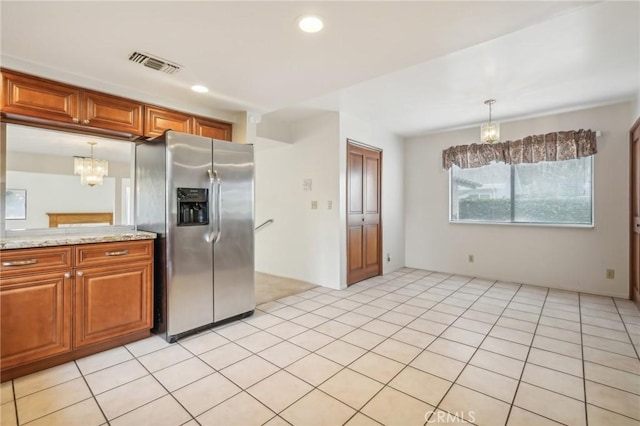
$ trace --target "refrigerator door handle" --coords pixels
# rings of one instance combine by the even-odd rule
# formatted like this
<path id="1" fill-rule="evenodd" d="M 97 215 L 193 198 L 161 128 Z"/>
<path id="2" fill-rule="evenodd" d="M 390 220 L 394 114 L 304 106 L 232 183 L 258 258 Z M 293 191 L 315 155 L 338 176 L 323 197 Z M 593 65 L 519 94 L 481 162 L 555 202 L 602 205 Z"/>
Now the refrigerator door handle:
<path id="1" fill-rule="evenodd" d="M 216 185 L 215 208 L 215 216 L 216 232 L 215 237 L 212 244 L 216 244 L 219 240 L 221 235 L 221 195 L 222 191 L 221 184 L 221 180 L 216 170 L 214 170 L 213 174 Z"/>
<path id="2" fill-rule="evenodd" d="M 207 170 L 209 178 L 209 217 L 210 229 L 209 233 L 207 237 L 207 242 L 211 243 L 215 243 L 215 238 L 214 217 L 213 208 L 215 201 L 214 195 L 216 179 L 216 174 L 211 169 Z"/>

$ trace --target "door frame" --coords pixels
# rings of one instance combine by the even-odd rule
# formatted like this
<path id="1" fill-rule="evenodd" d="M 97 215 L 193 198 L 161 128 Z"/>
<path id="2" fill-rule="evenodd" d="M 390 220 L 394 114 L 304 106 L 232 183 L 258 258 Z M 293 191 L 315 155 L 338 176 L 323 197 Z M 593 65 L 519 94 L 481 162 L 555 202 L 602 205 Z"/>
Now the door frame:
<path id="1" fill-rule="evenodd" d="M 635 162 L 640 162 L 640 159 L 634 159 L 634 132 L 640 128 L 640 118 L 639 116 L 632 126 L 629 133 L 629 159 L 630 169 L 629 180 L 630 184 L 629 189 L 630 200 L 629 209 L 629 249 L 630 247 L 629 256 L 629 299 L 634 301 L 640 308 L 640 297 L 635 299 L 634 282 L 634 263 L 635 259 L 634 246 L 634 217 L 633 212 L 634 190 L 634 184 L 633 180 L 634 176 L 634 166 L 637 166 Z M 635 266 L 640 268 L 640 264 Z"/>
<path id="2" fill-rule="evenodd" d="M 346 188 L 345 195 L 345 215 L 346 213 L 345 228 L 346 258 L 345 281 L 348 287 L 354 283 L 348 284 L 349 266 L 349 146 L 353 146 L 371 151 L 378 152 L 380 156 L 380 161 L 378 190 L 379 214 L 378 250 L 378 267 L 377 276 L 383 275 L 383 259 L 382 255 L 383 231 L 383 221 L 382 194 L 383 190 L 382 186 L 383 166 L 383 149 L 360 142 L 353 139 L 347 138 L 346 149 L 346 157 L 345 184 Z"/>

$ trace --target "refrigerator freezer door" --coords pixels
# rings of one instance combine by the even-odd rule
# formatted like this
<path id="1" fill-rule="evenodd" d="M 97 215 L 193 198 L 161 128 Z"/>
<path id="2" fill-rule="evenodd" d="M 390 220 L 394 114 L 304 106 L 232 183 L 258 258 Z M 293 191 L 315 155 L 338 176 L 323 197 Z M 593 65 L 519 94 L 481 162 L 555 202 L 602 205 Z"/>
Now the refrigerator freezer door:
<path id="1" fill-rule="evenodd" d="M 178 201 L 177 194 L 178 188 L 206 188 L 209 196 L 210 181 L 208 172 L 212 167 L 212 146 L 211 139 L 174 132 L 166 132 L 167 176 L 167 203 L 166 207 L 168 228 L 166 249 L 167 253 L 167 336 L 173 336 L 209 324 L 213 322 L 213 273 L 212 268 L 213 248 L 208 240 L 212 224 L 196 226 L 178 226 Z"/>
<path id="2" fill-rule="evenodd" d="M 219 196 L 213 208 L 217 209 L 215 216 L 218 222 L 216 240 L 214 244 L 214 320 L 217 322 L 255 309 L 254 268 L 254 169 L 253 146 L 213 140 L 213 169 L 219 178 Z"/>

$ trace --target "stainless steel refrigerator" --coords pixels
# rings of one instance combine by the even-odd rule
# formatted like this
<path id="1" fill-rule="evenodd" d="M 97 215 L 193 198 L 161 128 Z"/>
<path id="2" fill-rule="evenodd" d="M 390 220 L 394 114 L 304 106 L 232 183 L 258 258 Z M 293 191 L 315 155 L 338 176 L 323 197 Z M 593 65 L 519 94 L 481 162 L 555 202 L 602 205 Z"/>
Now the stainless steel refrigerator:
<path id="1" fill-rule="evenodd" d="M 183 336 L 209 327 L 213 324 L 252 314 L 255 308 L 254 271 L 254 161 L 252 145 L 232 143 L 168 130 L 164 135 L 153 140 L 137 142 L 136 149 L 136 229 L 157 233 L 155 252 L 154 329 L 171 343 Z"/>

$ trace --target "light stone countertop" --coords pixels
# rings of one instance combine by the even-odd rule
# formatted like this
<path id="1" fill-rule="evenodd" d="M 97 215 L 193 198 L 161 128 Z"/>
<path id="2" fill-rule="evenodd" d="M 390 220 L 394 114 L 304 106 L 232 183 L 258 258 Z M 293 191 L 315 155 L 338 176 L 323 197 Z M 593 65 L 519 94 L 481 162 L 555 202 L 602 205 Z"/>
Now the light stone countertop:
<path id="1" fill-rule="evenodd" d="M 71 245 L 98 243 L 127 241 L 155 239 L 157 234 L 149 232 L 138 231 L 131 229 L 113 229 L 111 230 L 102 230 L 98 231 L 94 230 L 85 232 L 63 232 L 59 233 L 49 232 L 44 232 L 40 234 L 36 232 L 27 232 L 23 235 L 10 235 L 0 238 L 0 250 L 17 249 Z"/>

